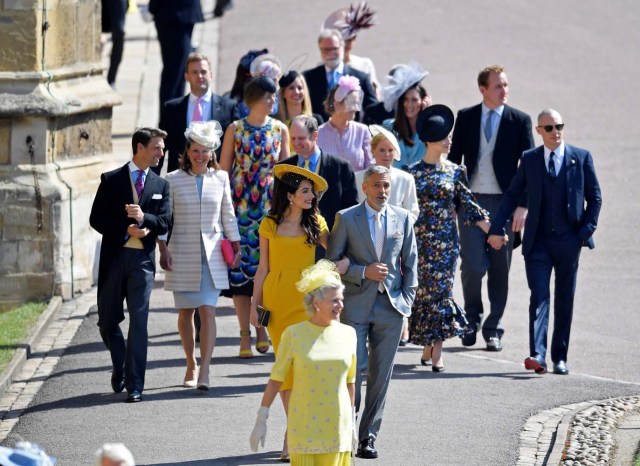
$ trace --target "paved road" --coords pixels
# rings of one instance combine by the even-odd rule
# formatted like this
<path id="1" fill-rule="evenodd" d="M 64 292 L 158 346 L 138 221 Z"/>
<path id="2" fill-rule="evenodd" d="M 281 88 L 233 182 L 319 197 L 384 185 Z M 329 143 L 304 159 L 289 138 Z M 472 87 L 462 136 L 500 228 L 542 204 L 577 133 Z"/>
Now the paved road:
<path id="1" fill-rule="evenodd" d="M 594 251 L 585 251 L 581 267 L 570 355 L 571 377 L 535 376 L 523 370 L 522 361 L 527 354 L 526 318 L 528 298 L 521 257 L 514 257 L 512 292 L 506 322 L 505 351 L 497 355 L 461 348 L 456 340 L 445 347 L 446 372 L 437 376 L 417 365 L 421 350 L 415 347 L 400 349 L 378 447 L 382 457 L 374 464 L 513 465 L 518 457 L 518 435 L 526 419 L 539 411 L 564 404 L 640 393 L 640 372 L 638 368 L 640 322 L 634 317 L 638 295 L 638 247 L 627 240 L 639 230 L 638 186 L 630 181 L 639 177 L 635 147 L 640 141 L 634 126 L 637 120 L 632 98 L 640 76 L 634 54 L 639 42 L 640 5 L 630 1 L 609 2 L 571 0 L 540 6 L 532 2 L 503 0 L 490 3 L 407 0 L 400 11 L 397 2 L 371 1 L 380 13 L 380 25 L 359 37 L 356 52 L 374 59 L 380 75 L 395 63 L 417 58 L 432 73 L 425 81 L 435 100 L 458 108 L 480 100 L 474 82 L 477 70 L 489 62 L 505 63 L 511 82 L 511 103 L 533 114 L 547 106 L 554 106 L 564 114 L 569 141 L 592 149 L 604 193 L 604 206 Z M 246 362 L 237 359 L 237 325 L 230 307 L 218 310 L 218 346 L 214 352 L 213 389 L 207 396 L 180 387 L 184 368 L 171 295 L 161 290 L 161 275 L 151 303 L 149 368 L 144 402 L 133 406 L 121 403 L 123 396 L 109 393 L 109 358 L 98 338 L 95 310 L 90 312 L 56 369 L 4 443 L 12 443 L 18 435 L 41 444 L 64 465 L 88 464 L 93 451 L 104 441 L 123 441 L 132 448 L 139 465 L 246 465 L 275 464 L 285 424 L 280 408 L 272 409 L 266 453 L 250 454 L 247 440 L 272 361 L 272 354 Z M 303 52 L 308 54 L 304 68 L 316 65 L 315 35 L 326 12 L 343 5 L 336 1 L 311 2 L 235 0 L 236 7 L 222 20 L 217 89 L 228 90 L 238 58 L 249 48 L 268 46 L 288 64 Z M 143 95 L 123 86 L 139 84 L 139 69 L 130 68 L 119 87 L 139 102 L 136 121 L 149 117 L 144 103 L 152 102 L 154 92 L 142 85 Z M 158 63 L 155 46 L 135 48 L 133 40 L 124 53 L 147 50 L 148 75 Z M 493 14 L 488 29 L 478 23 Z"/>

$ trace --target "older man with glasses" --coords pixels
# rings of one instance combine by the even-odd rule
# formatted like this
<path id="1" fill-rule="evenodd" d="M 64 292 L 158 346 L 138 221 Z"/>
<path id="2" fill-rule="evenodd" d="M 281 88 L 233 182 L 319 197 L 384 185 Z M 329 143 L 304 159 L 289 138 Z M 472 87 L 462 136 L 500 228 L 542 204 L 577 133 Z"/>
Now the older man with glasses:
<path id="1" fill-rule="evenodd" d="M 512 183 L 504 195 L 497 214 L 492 221 L 488 242 L 496 251 L 503 247 L 506 222 L 518 205 L 524 193 L 528 191 L 527 214 L 522 250 L 525 260 L 526 274 L 531 293 L 529 313 L 530 356 L 525 359 L 525 368 L 540 374 L 546 373 L 547 332 L 550 306 L 550 280 L 552 269 L 555 274 L 554 309 L 554 326 L 551 344 L 551 356 L 554 374 L 567 375 L 569 371 L 566 365 L 580 252 L 583 246 L 594 248 L 592 236 L 596 228 L 602 200 L 591 154 L 586 150 L 566 144 L 563 139 L 564 122 L 561 115 L 553 109 L 545 109 L 539 115 L 536 131 L 542 137 L 543 145 L 525 152 Z"/>

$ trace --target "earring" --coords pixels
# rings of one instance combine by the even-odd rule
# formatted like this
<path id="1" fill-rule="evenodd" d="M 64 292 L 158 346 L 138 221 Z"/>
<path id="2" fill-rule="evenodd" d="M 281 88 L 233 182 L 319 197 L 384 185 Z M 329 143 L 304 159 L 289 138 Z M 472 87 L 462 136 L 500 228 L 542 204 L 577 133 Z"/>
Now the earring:
<path id="1" fill-rule="evenodd" d="M 292 200 L 289 200 L 289 204 L 292 205 Z"/>

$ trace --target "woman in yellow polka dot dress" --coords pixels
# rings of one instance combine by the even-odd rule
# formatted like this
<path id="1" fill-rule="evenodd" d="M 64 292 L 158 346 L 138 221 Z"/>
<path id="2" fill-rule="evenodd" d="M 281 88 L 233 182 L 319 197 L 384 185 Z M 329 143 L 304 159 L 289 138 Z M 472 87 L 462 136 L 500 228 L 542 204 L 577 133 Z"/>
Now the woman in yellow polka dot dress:
<path id="1" fill-rule="evenodd" d="M 347 466 L 351 464 L 354 426 L 353 410 L 356 363 L 356 334 L 352 327 L 340 323 L 339 319 L 343 306 L 343 286 L 334 264 L 329 261 L 322 260 L 305 270 L 296 286 L 304 295 L 305 307 L 311 318 L 307 321 L 292 325 L 284 331 L 270 379 L 265 390 L 254 429 L 251 435 L 251 449 L 256 452 L 260 441 L 264 447 L 269 409 L 290 369 L 293 368 L 293 380 L 288 413 L 288 445 L 291 462 L 294 466 Z"/>

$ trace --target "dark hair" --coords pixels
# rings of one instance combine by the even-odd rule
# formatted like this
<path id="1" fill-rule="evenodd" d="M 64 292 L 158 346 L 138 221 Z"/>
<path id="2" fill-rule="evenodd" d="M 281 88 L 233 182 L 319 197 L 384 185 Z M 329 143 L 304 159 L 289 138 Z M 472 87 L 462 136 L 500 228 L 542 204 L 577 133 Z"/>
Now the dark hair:
<path id="1" fill-rule="evenodd" d="M 241 102 L 244 100 L 244 92 L 245 86 L 249 78 L 251 78 L 250 69 L 251 62 L 258 56 L 269 52 L 266 48 L 262 50 L 251 50 L 242 56 L 236 69 L 236 75 L 230 93 L 230 97 L 235 100 Z"/>
<path id="2" fill-rule="evenodd" d="M 335 108 L 335 94 L 339 86 L 335 85 L 329 92 L 326 98 L 323 102 L 323 106 L 326 112 L 331 115 L 334 112 Z"/>
<path id="3" fill-rule="evenodd" d="M 161 129 L 148 127 L 142 127 L 136 129 L 132 137 L 132 149 L 134 156 L 137 152 L 137 147 L 138 143 L 139 143 L 146 147 L 151 139 L 156 137 L 167 138 L 167 133 Z"/>
<path id="4" fill-rule="evenodd" d="M 288 184 L 277 179 L 275 180 L 271 208 L 268 215 L 276 222 L 276 225 L 280 225 L 284 219 L 284 216 L 290 203 L 286 194 L 295 194 L 299 188 L 302 181 L 306 180 L 309 181 L 313 190 L 313 181 L 301 175 L 297 175 L 297 183 L 291 183 L 293 177 L 289 177 Z M 311 208 L 303 210 L 300 225 L 307 236 L 305 243 L 317 246 L 320 234 L 320 228 L 318 218 L 319 213 L 318 206 L 318 198 L 314 195 Z"/>
<path id="5" fill-rule="evenodd" d="M 410 87 L 402 94 L 398 100 L 395 118 L 393 125 L 393 129 L 397 132 L 403 142 L 408 146 L 412 147 L 414 144 L 412 137 L 411 128 L 404 110 L 404 104 L 408 92 L 415 89 L 419 94 L 421 99 L 424 99 L 427 95 L 426 89 L 418 82 Z"/>
<path id="6" fill-rule="evenodd" d="M 489 65 L 483 69 L 479 72 L 477 80 L 478 86 L 486 87 L 488 86 L 489 76 L 493 73 L 500 74 L 504 72 L 504 67 L 501 65 Z"/>
<path id="7" fill-rule="evenodd" d="M 179 162 L 180 169 L 186 172 L 190 171 L 192 166 L 189 158 L 187 154 L 193 142 L 192 140 L 187 138 L 186 142 L 186 146 L 184 150 L 180 155 Z M 221 168 L 217 160 L 215 151 L 211 149 L 210 151 L 212 155 L 206 167 L 212 168 L 217 171 Z"/>
<path id="8" fill-rule="evenodd" d="M 264 76 L 258 76 L 249 80 L 246 85 L 244 91 L 244 102 L 249 107 L 260 100 L 266 93 L 274 94 L 277 90 L 275 83 L 271 78 Z"/>

